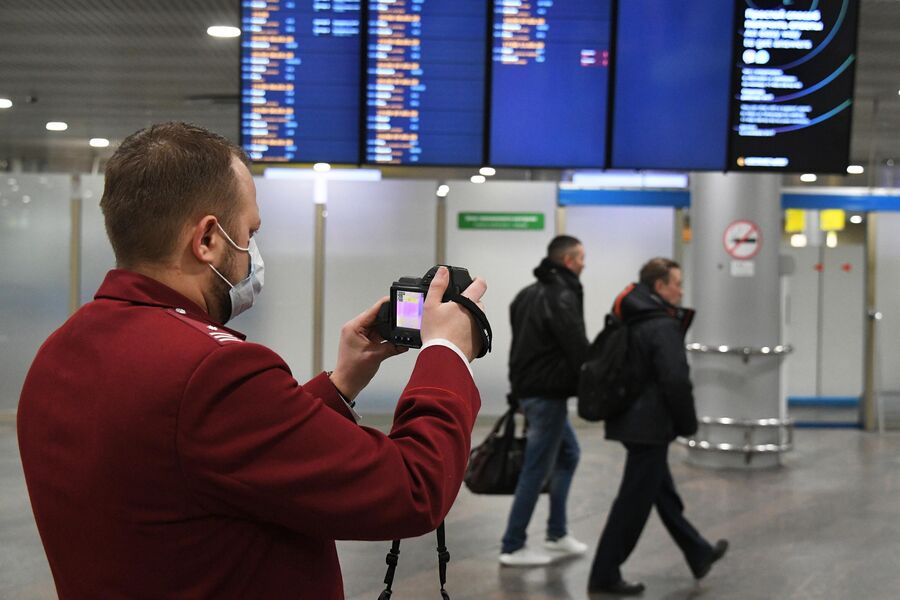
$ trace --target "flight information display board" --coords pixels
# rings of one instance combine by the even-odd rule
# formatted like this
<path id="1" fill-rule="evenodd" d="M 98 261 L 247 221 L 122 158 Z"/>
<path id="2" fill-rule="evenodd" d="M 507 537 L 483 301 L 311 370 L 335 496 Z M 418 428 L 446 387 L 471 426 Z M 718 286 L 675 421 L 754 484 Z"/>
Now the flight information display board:
<path id="1" fill-rule="evenodd" d="M 610 166 L 614 168 L 645 169 L 724 170 L 727 158 L 729 95 L 732 68 L 731 49 L 735 7 L 733 2 L 718 0 L 694 0 L 688 4 L 666 0 L 627 0 L 618 4 L 616 37 L 615 70 Z"/>
<path id="2" fill-rule="evenodd" d="M 316 162 L 358 163 L 360 144 L 360 61 L 361 45 L 360 28 L 361 0 L 242 0 L 241 101 L 241 143 L 253 161 L 268 162 Z"/>
<path id="3" fill-rule="evenodd" d="M 490 163 L 499 166 L 545 167 L 604 167 L 606 158 L 606 130 L 611 28 L 611 0 L 494 0 L 490 121 Z"/>
<path id="4" fill-rule="evenodd" d="M 479 165 L 483 163 L 484 131 L 486 32 L 489 13 L 484 0 L 379 0 L 369 3 L 368 24 L 366 90 L 366 145 L 365 162 L 379 164 L 428 165 Z"/>
<path id="5" fill-rule="evenodd" d="M 849 159 L 849 141 L 856 52 L 858 0 L 738 0 L 737 26 L 735 30 L 736 57 L 731 118 L 729 170 L 779 170 L 797 172 L 823 172 L 844 173 Z"/>
<path id="6" fill-rule="evenodd" d="M 241 144 L 254 162 L 319 162 L 382 165 L 470 166 L 708 170 L 748 170 L 843 173 L 848 163 L 859 0 L 691 0 L 690 6 L 669 0 L 241 0 Z"/>

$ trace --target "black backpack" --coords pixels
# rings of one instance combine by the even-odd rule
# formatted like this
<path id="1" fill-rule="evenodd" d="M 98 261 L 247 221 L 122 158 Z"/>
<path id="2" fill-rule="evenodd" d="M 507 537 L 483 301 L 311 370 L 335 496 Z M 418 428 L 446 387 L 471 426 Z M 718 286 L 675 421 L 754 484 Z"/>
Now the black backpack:
<path id="1" fill-rule="evenodd" d="M 594 422 L 608 419 L 624 413 L 641 391 L 641 387 L 634 362 L 629 356 L 629 330 L 634 321 L 626 322 L 612 314 L 607 314 L 604 327 L 593 342 L 588 352 L 587 357 L 581 368 L 577 392 L 579 417 Z"/>

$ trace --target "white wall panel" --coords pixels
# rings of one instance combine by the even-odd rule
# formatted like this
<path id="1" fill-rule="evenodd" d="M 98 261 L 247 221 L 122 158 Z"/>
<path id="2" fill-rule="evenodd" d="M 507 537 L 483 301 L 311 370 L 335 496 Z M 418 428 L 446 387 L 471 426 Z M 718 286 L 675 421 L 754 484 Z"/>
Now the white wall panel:
<path id="1" fill-rule="evenodd" d="M 787 380 L 787 396 L 819 396 L 818 384 L 819 312 L 820 277 L 815 267 L 821 261 L 820 248 L 816 247 L 795 248 L 790 246 L 781 248 L 782 253 L 793 258 L 795 266 L 793 273 L 783 278 L 785 305 L 783 328 L 784 342 L 793 346 L 793 352 L 785 358 L 784 370 Z"/>
<path id="2" fill-rule="evenodd" d="M 571 206 L 567 208 L 566 232 L 580 239 L 585 246 L 586 266 L 581 278 L 585 293 L 585 316 L 588 334 L 591 340 L 602 328 L 605 316 L 609 312 L 616 297 L 628 284 L 637 281 L 640 267 L 650 259 L 659 256 L 672 258 L 674 250 L 674 208 L 663 207 Z M 691 287 L 686 279 L 684 287 Z"/>
<path id="3" fill-rule="evenodd" d="M 467 267 L 473 276 L 481 276 L 487 281 L 488 289 L 484 299 L 494 335 L 492 354 L 473 362 L 472 366 L 483 401 L 482 414 L 493 415 L 502 413 L 506 407 L 506 395 L 509 391 L 508 372 L 508 358 L 511 335 L 509 320 L 509 306 L 518 291 L 535 280 L 532 271 L 546 254 L 546 247 L 555 234 L 556 184 L 541 182 L 491 182 L 484 184 L 474 184 L 466 182 L 449 182 L 450 194 L 447 199 L 447 260 L 451 265 Z M 543 230 L 479 230 L 458 228 L 458 216 L 459 212 L 538 212 L 544 214 L 545 225 Z"/>
<path id="4" fill-rule="evenodd" d="M 862 395 L 865 294 L 865 251 L 863 246 L 843 244 L 835 248 L 820 247 L 782 248 L 782 253 L 791 256 L 795 261 L 795 271 L 783 279 L 785 302 L 784 326 L 785 341 L 793 346 L 794 350 L 785 360 L 788 396 L 858 396 Z"/>
<path id="5" fill-rule="evenodd" d="M 402 276 L 421 276 L 435 263 L 436 215 L 436 181 L 383 181 L 379 182 L 329 182 L 326 227 L 326 249 L 324 343 L 324 368 L 332 369 L 336 360 L 340 328 L 344 323 L 371 306 L 380 298 L 387 295 L 392 282 Z M 374 379 L 358 398 L 357 410 L 362 413 L 379 414 L 392 413 L 398 397 L 407 382 L 418 352 L 411 350 L 385 362 Z"/>
<path id="6" fill-rule="evenodd" d="M 865 248 L 861 245 L 842 244 L 834 248 L 824 248 L 824 269 L 822 275 L 823 294 L 821 342 L 821 362 L 820 366 L 821 392 L 822 396 L 861 396 L 863 392 L 865 310 Z"/>
<path id="7" fill-rule="evenodd" d="M 250 341 L 261 343 L 275 350 L 288 364 L 296 378 L 302 383 L 311 377 L 312 356 L 314 213 L 312 183 L 307 181 L 255 179 L 258 203 L 262 225 L 255 237 L 260 252 L 265 262 L 265 285 L 253 308 L 227 324 L 246 334 Z"/>
<path id="8" fill-rule="evenodd" d="M 68 315 L 70 272 L 69 249 L 71 229 L 70 203 L 72 178 L 68 175 L 4 174 L 0 179 L 0 254 L 3 258 L 0 282 L 0 411 L 16 409 L 22 384 L 36 352 L 45 339 L 65 321 Z"/>
<path id="9" fill-rule="evenodd" d="M 81 304 L 91 301 L 108 271 L 115 267 L 115 257 L 106 233 L 104 221 L 100 206 L 104 185 L 104 176 L 83 174 L 81 178 L 82 218 L 81 269 L 80 300 Z"/>
<path id="10" fill-rule="evenodd" d="M 875 308 L 882 313 L 883 319 L 876 323 L 878 371 L 881 389 L 886 392 L 891 392 L 896 401 L 896 395 L 900 390 L 900 370 L 897 366 L 900 361 L 900 213 L 882 213 L 875 216 L 876 272 L 875 270 L 876 303 Z M 896 412 L 900 406 L 893 406 L 891 411 Z"/>
<path id="11" fill-rule="evenodd" d="M 680 250 L 681 254 L 680 259 L 676 258 L 683 267 L 683 275 L 685 282 L 691 281 L 692 275 L 691 270 L 693 262 L 693 244 L 689 242 L 687 243 L 682 243 Z M 683 288 L 684 295 L 682 300 L 684 305 L 690 307 L 694 306 L 693 297 L 693 285 L 685 285 Z M 674 238 L 673 242 L 677 248 L 678 244 L 678 240 Z M 681 235 L 676 233 L 673 235 Z"/>

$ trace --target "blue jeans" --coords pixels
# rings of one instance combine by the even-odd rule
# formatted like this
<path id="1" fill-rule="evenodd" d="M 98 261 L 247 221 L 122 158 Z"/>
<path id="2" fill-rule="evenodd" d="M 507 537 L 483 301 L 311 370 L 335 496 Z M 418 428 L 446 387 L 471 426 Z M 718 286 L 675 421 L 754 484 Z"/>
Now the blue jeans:
<path id="1" fill-rule="evenodd" d="M 568 417 L 566 399 L 533 397 L 520 399 L 520 407 L 528 422 L 527 439 L 522 470 L 518 481 L 506 531 L 502 540 L 502 553 L 511 553 L 524 547 L 527 537 L 526 531 L 545 480 L 550 479 L 550 511 L 547 526 L 546 539 L 557 539 L 567 535 L 566 503 L 574 472 L 580 457 L 580 449 Z"/>

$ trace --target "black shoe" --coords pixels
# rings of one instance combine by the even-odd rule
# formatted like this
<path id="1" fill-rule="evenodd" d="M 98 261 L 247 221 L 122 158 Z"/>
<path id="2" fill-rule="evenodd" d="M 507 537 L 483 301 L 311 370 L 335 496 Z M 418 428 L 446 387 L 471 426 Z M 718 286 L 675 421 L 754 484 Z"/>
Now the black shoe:
<path id="1" fill-rule="evenodd" d="M 635 583 L 629 582 L 621 578 L 620 580 L 612 584 L 590 587 L 589 590 L 590 593 L 599 593 L 612 594 L 622 596 L 633 596 L 642 594 L 646 587 L 641 583 Z"/>
<path id="2" fill-rule="evenodd" d="M 695 578 L 699 580 L 706 576 L 709 572 L 713 564 L 720 559 L 726 554 L 729 545 L 727 540 L 723 539 L 719 539 L 713 549 L 712 553 L 708 561 L 702 564 L 699 568 L 694 571 Z"/>

